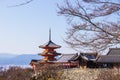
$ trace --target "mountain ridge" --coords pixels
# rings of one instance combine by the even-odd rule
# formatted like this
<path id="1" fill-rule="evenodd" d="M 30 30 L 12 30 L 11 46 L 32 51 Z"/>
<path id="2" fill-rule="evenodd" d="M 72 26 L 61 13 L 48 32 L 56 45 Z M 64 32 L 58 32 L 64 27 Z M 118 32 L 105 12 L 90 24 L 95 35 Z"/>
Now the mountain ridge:
<path id="1" fill-rule="evenodd" d="M 36 54 L 23 54 L 17 55 L 19 54 L 15 55 L 17 54 L 0 54 L 0 65 L 29 65 L 29 64 L 32 59 L 35 59 L 40 60 L 42 57 Z"/>

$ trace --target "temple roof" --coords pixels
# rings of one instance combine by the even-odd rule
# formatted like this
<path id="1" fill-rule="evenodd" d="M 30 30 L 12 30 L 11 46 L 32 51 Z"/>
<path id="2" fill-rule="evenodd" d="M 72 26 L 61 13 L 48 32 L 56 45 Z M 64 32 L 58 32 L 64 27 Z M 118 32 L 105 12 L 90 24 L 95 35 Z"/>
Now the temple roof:
<path id="1" fill-rule="evenodd" d="M 120 56 L 115 56 L 111 55 L 113 56 L 109 55 L 104 55 L 106 56 L 100 56 L 97 60 L 97 62 L 102 63 L 120 63 Z"/>
<path id="2" fill-rule="evenodd" d="M 73 59 L 79 55 L 77 54 L 62 54 L 62 56 L 56 61 L 59 62 L 68 62 L 72 60 Z"/>
<path id="3" fill-rule="evenodd" d="M 60 48 L 61 46 L 56 44 L 50 40 L 50 41 L 38 47 L 41 48 Z"/>
<path id="4" fill-rule="evenodd" d="M 96 60 L 98 54 L 96 53 L 80 53 L 80 55 L 83 59 L 88 60 L 92 60 L 92 61 Z"/>
<path id="5" fill-rule="evenodd" d="M 110 48 L 110 49 L 107 55 L 120 55 L 120 48 Z"/>
<path id="6" fill-rule="evenodd" d="M 110 48 L 110 51 L 106 54 L 108 55 L 103 55 L 98 57 L 97 62 L 102 63 L 120 63 L 120 48 Z"/>

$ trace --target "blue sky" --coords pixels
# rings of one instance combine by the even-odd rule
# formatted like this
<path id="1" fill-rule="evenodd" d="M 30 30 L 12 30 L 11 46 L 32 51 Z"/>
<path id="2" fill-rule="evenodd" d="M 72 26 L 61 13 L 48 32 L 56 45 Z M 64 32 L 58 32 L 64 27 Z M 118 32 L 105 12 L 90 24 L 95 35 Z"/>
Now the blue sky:
<path id="1" fill-rule="evenodd" d="M 26 0 L 1 0 L 0 3 L 0 53 L 4 53 L 21 54 L 28 54 L 28 53 L 32 54 L 32 53 L 34 54 L 42 52 L 42 49 L 39 49 L 38 46 L 43 44 L 47 42 L 48 40 L 49 28 L 53 29 L 52 30 L 52 38 L 53 42 L 62 46 L 63 47 L 57 50 L 58 52 L 67 53 L 71 53 L 76 52 L 69 48 L 63 40 L 64 39 L 66 35 L 65 33 L 67 29 L 68 28 L 71 26 L 67 25 L 66 20 L 64 17 L 60 16 L 58 16 L 57 12 L 57 8 L 56 4 L 58 3 L 62 3 L 64 1 L 62 0 L 36 0 L 26 5 L 21 6 L 17 7 L 13 7 L 11 8 L 6 6 L 9 6 L 17 4 L 18 4 L 25 1 Z"/>

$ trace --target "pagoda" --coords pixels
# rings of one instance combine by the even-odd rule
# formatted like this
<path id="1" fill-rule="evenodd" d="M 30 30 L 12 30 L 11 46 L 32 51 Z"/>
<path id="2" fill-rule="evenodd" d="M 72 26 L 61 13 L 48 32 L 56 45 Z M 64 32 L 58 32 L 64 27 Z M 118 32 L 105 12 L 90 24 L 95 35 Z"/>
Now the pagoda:
<path id="1" fill-rule="evenodd" d="M 39 46 L 39 48 L 41 48 L 45 50 L 41 53 L 38 54 L 44 57 L 42 60 L 44 63 L 44 61 L 47 62 L 56 61 L 57 60 L 56 57 L 57 56 L 62 54 L 56 52 L 55 49 L 60 48 L 62 46 L 55 44 L 53 41 L 52 43 L 51 36 L 51 30 L 49 30 L 49 41 L 48 42 L 44 44 Z"/>
<path id="2" fill-rule="evenodd" d="M 46 67 L 47 65 L 47 67 L 52 66 L 59 68 L 72 68 L 82 66 L 86 66 L 88 61 L 91 59 L 87 58 L 87 57 L 91 57 L 92 56 L 93 58 L 93 55 L 90 55 L 88 56 L 88 54 L 82 54 L 84 55 L 76 53 L 63 54 L 63 53 L 61 54 L 56 52 L 56 49 L 60 48 L 61 46 L 54 43 L 51 39 L 51 30 L 49 30 L 49 40 L 48 42 L 44 44 L 39 46 L 39 48 L 42 48 L 43 50 L 43 52 L 38 54 L 38 55 L 43 56 L 43 58 L 39 60 L 33 59 L 31 60 L 30 64 L 33 69 L 35 73 L 36 76 L 40 71 L 45 69 Z M 58 56 L 59 56 L 59 59 L 55 58 Z M 85 65 L 84 63 L 85 61 Z"/>

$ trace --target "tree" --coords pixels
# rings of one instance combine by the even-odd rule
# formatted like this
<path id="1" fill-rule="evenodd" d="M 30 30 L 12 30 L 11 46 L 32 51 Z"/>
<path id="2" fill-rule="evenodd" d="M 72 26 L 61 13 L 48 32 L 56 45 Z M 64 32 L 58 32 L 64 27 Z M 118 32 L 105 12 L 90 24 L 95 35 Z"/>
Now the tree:
<path id="1" fill-rule="evenodd" d="M 20 4 L 16 4 L 8 7 L 15 7 L 25 5 L 30 3 L 35 0 L 28 0 L 23 2 L 21 2 Z"/>
<path id="2" fill-rule="evenodd" d="M 33 70 L 31 68 L 27 68 L 15 67 L 9 67 L 9 69 L 8 70 L 0 71 L 0 80 L 30 80 L 31 77 L 33 73 Z"/>
<path id="3" fill-rule="evenodd" d="M 119 45 L 120 45 L 120 1 L 114 0 L 77 0 L 71 1 L 73 0 L 68 0 L 66 1 L 65 1 L 64 5 L 62 5 L 58 4 L 58 10 L 59 8 L 58 14 L 66 17 L 67 19 L 68 24 L 71 25 L 71 28 L 68 29 L 66 33 L 67 34 L 67 38 L 65 40 L 66 43 L 70 45 L 73 49 L 83 51 L 96 51 L 100 52 L 103 51 L 112 46 Z"/>

